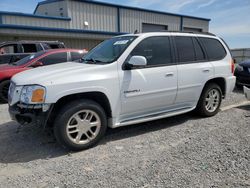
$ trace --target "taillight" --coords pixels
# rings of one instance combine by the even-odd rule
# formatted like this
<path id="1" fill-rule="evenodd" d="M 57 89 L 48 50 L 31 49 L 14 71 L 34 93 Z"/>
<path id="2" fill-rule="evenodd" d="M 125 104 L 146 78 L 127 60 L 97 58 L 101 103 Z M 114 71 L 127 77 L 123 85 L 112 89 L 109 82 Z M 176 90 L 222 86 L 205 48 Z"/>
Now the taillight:
<path id="1" fill-rule="evenodd" d="M 231 72 L 233 75 L 235 68 L 235 60 L 233 59 L 232 58 L 230 64 L 231 62 Z"/>

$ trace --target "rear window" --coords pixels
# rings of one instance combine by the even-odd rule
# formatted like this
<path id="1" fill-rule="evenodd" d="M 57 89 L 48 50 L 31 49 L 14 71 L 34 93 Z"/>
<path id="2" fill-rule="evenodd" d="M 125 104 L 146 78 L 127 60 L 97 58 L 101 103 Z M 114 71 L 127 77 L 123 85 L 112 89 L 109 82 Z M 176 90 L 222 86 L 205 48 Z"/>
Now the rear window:
<path id="1" fill-rule="evenodd" d="M 209 60 L 218 60 L 223 59 L 226 55 L 226 51 L 222 44 L 221 43 L 221 42 L 216 39 L 210 38 L 199 37 L 199 40 L 202 42 L 208 56 Z"/>
<path id="2" fill-rule="evenodd" d="M 84 53 L 76 52 L 71 52 L 71 61 L 75 61 L 81 59 L 83 57 Z"/>

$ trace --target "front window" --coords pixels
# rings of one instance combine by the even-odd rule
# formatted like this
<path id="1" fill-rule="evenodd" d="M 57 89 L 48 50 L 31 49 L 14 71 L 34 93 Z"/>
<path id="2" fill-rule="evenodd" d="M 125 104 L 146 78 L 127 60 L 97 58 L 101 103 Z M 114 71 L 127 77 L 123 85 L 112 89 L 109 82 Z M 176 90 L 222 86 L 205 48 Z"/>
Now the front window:
<path id="1" fill-rule="evenodd" d="M 82 60 L 82 62 L 86 63 L 105 64 L 113 62 L 119 58 L 119 57 L 134 40 L 137 37 L 133 36 L 123 36 L 121 37 L 117 37 L 109 39 L 103 42 L 97 46 L 88 53 L 86 54 Z"/>

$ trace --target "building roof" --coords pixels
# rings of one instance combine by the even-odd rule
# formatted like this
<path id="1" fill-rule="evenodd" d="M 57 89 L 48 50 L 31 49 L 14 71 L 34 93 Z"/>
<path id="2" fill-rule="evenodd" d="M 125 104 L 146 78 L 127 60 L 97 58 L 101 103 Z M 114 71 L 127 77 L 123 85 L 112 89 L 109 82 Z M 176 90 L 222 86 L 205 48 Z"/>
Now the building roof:
<path id="1" fill-rule="evenodd" d="M 211 21 L 211 19 L 198 17 L 186 15 L 172 13 L 160 11 L 147 9 L 135 7 L 129 6 L 121 5 L 110 3 L 98 1 L 92 0 L 74 0 L 76 1 L 88 3 L 93 4 L 108 6 L 112 7 L 128 9 L 133 10 L 148 12 L 154 13 L 167 15 L 178 16 L 186 18 L 198 19 L 200 20 Z M 44 0 L 46 1 L 39 2 L 36 7 L 34 11 L 34 15 L 36 12 L 36 11 L 40 5 L 52 3 L 56 2 L 65 1 L 63 0 Z"/>

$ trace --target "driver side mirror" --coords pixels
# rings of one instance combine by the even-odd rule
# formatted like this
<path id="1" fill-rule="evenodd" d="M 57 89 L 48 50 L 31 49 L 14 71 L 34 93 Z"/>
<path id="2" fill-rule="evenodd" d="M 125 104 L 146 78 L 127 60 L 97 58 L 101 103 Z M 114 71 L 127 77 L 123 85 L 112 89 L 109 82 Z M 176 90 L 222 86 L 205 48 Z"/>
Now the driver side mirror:
<path id="1" fill-rule="evenodd" d="M 31 65 L 31 67 L 35 68 L 41 66 L 43 66 L 43 63 L 39 61 L 36 62 Z"/>
<path id="2" fill-rule="evenodd" d="M 133 68 L 145 67 L 147 64 L 147 59 L 143 56 L 132 56 L 129 61 L 126 65 L 126 69 L 129 70 L 131 70 Z"/>

